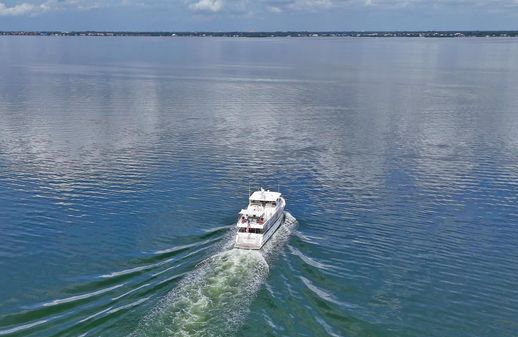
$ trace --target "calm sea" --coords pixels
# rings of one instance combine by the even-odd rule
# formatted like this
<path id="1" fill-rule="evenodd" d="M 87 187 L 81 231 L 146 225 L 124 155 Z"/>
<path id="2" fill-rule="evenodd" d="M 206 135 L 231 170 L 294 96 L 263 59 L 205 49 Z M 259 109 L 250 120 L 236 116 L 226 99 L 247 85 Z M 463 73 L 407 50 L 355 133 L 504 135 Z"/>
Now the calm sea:
<path id="1" fill-rule="evenodd" d="M 291 39 L 0 37 L 0 335 L 19 336 L 455 336 L 513 337 L 518 335 L 518 39 L 322 39 Z M 248 185 L 281 190 L 288 203 L 286 223 L 262 252 L 232 250 L 232 226 L 239 210 L 247 204 Z"/>

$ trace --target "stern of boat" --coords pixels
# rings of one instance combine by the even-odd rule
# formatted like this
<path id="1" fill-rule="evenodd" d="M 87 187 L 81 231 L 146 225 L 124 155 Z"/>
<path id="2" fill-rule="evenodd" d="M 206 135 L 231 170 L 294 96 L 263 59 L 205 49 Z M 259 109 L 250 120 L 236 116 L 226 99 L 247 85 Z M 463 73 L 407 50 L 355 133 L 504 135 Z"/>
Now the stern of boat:
<path id="1" fill-rule="evenodd" d="M 245 249 L 253 249 L 257 250 L 261 248 L 262 247 L 262 243 L 263 235 L 259 234 L 251 233 L 237 233 L 236 237 L 235 246 L 236 248 Z"/>

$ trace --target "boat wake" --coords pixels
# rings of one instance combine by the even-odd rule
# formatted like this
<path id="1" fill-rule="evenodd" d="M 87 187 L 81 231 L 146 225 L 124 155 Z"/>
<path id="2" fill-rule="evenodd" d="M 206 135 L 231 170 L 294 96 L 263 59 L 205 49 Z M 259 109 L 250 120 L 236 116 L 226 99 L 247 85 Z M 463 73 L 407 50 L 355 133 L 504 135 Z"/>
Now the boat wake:
<path id="1" fill-rule="evenodd" d="M 150 314 L 141 321 L 137 329 L 131 336 L 216 336 L 229 335 L 240 327 L 253 299 L 268 275 L 269 268 L 268 264 L 287 240 L 297 221 L 287 212 L 284 223 L 260 251 L 255 250 L 227 249 L 202 262 L 196 269 L 182 280 L 179 285 L 166 296 Z"/>

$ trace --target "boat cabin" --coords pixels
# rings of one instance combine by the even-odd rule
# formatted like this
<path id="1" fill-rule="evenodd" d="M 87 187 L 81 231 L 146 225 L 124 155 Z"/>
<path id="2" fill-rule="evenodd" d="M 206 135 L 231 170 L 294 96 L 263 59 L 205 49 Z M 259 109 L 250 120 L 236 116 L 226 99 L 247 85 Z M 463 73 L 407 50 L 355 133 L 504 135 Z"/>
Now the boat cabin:
<path id="1" fill-rule="evenodd" d="M 249 198 L 250 204 L 251 205 L 259 205 L 264 206 L 262 207 L 269 206 L 276 207 L 278 202 L 280 201 L 281 193 L 277 192 L 265 191 L 262 189 L 259 191 L 254 192 Z"/>
<path id="2" fill-rule="evenodd" d="M 253 193 L 249 198 L 249 204 L 247 208 L 242 210 L 239 214 L 238 225 L 242 229 L 253 230 L 252 234 L 257 232 L 255 230 L 262 230 L 263 225 L 267 220 L 275 211 L 277 206 L 280 205 L 281 199 L 281 193 L 268 191 L 262 189 Z M 260 231 L 256 233 L 261 233 Z"/>

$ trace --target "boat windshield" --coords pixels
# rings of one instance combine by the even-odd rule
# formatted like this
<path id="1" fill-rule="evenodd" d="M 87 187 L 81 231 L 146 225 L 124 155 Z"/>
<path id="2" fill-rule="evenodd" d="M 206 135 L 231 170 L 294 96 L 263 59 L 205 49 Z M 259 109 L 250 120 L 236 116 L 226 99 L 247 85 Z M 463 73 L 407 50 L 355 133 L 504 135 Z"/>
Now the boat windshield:
<path id="1" fill-rule="evenodd" d="M 268 206 L 272 207 L 276 207 L 277 204 L 274 200 L 273 202 L 265 201 L 252 200 L 251 202 L 250 200 L 250 205 L 253 206 L 260 206 L 264 207 Z"/>

